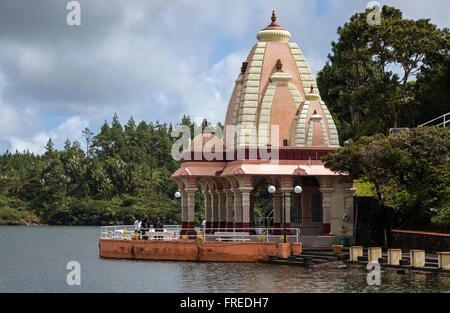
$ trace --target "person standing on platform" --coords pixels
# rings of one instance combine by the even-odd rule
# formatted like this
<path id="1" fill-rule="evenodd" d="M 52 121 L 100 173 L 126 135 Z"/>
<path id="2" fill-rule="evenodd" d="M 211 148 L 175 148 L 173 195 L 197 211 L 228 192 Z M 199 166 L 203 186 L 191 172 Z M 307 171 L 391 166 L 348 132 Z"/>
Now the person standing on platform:
<path id="1" fill-rule="evenodd" d="M 141 228 L 141 218 L 137 218 L 134 223 L 134 228 L 136 236 L 137 235 L 139 235 Z"/>
<path id="2" fill-rule="evenodd" d="M 141 233 L 143 237 L 143 239 L 148 239 L 148 237 L 147 233 L 149 230 L 150 224 L 147 217 L 145 217 L 143 222 L 142 224 Z"/>
<path id="3" fill-rule="evenodd" d="M 159 218 L 158 216 L 155 220 L 154 225 L 153 223 L 154 230 L 156 233 L 160 231 L 159 229 L 160 227 Z M 155 237 L 158 241 L 160 237 L 159 236 L 155 236 Z"/>

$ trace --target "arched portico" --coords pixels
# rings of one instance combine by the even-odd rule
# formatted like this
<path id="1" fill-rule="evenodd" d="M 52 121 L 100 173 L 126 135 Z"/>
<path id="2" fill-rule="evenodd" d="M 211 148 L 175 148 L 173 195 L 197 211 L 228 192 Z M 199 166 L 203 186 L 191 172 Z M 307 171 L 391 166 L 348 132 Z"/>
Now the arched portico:
<path id="1" fill-rule="evenodd" d="M 303 235 L 318 236 L 330 236 L 339 231 L 339 222 L 332 226 L 332 220 L 341 220 L 340 214 L 333 214 L 335 203 L 341 196 L 345 198 L 346 204 L 342 211 L 348 215 L 352 210 L 354 189 L 350 186 L 340 184 L 334 176 L 319 176 L 305 175 L 306 172 L 295 170 L 289 175 L 270 175 L 248 174 L 241 167 L 231 175 L 225 176 L 196 176 L 183 175 L 175 178 L 182 195 L 181 203 L 182 211 L 182 235 L 195 236 L 195 215 L 194 208 L 196 191 L 200 187 L 205 199 L 205 208 L 206 232 L 211 234 L 217 231 L 231 231 L 236 230 L 250 232 L 255 225 L 255 192 L 262 184 L 275 186 L 277 190 L 273 198 L 271 198 L 272 216 L 271 222 L 268 226 L 275 228 L 272 234 L 281 234 L 281 230 L 284 226 L 283 222 L 286 221 L 286 228 L 300 228 Z M 302 186 L 302 192 L 299 196 L 292 193 L 296 185 Z M 293 214 L 294 220 L 290 221 Z M 286 218 L 283 217 L 286 211 Z"/>

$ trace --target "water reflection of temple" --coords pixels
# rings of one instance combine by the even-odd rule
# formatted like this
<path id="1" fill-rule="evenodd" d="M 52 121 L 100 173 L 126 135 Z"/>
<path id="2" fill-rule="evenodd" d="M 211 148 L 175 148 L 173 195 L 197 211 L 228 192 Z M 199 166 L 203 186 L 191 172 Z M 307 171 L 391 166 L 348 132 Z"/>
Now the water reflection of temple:
<path id="1" fill-rule="evenodd" d="M 182 216 L 183 234 L 194 234 L 194 203 L 196 191 L 200 188 L 205 198 L 206 229 L 210 232 L 222 229 L 248 229 L 256 224 L 254 205 L 256 192 L 269 185 L 275 185 L 277 195 L 292 195 L 294 185 L 300 185 L 303 190 L 300 197 L 285 202 L 286 217 L 283 216 L 282 197 L 274 197 L 271 203 L 264 211 L 265 223 L 275 228 L 283 227 L 284 218 L 288 227 L 299 227 L 303 236 L 339 236 L 353 237 L 353 186 L 343 182 L 340 175 L 325 168 L 320 158 L 326 154 L 335 152 L 339 145 L 338 134 L 332 116 L 320 96 L 315 79 L 298 45 L 290 41 L 291 34 L 277 24 L 274 12 L 271 24 L 256 34 L 258 42 L 251 50 L 236 79 L 225 119 L 225 126 L 234 126 L 233 131 L 225 134 L 225 142 L 212 134 L 204 133 L 195 137 L 189 150 L 184 153 L 181 167 L 171 177 L 176 180 L 182 195 Z M 214 151 L 216 158 L 211 160 L 202 156 L 198 158 L 198 152 L 203 150 L 209 145 L 208 151 Z M 265 159 L 265 154 L 277 155 L 270 160 Z"/>

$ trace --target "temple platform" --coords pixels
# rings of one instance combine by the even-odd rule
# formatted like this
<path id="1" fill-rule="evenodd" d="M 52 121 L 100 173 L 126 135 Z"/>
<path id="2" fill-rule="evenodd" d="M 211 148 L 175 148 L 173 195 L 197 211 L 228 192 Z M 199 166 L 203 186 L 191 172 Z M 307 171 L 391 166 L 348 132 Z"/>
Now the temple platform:
<path id="1" fill-rule="evenodd" d="M 292 254 L 297 254 L 301 253 L 301 243 L 233 242 L 203 242 L 195 240 L 177 241 L 126 240 L 103 238 L 99 238 L 99 256 L 105 258 L 141 260 L 168 261 L 221 262 L 249 262 L 253 263 L 261 259 L 267 258 L 271 255 L 282 255 L 286 257 Z"/>

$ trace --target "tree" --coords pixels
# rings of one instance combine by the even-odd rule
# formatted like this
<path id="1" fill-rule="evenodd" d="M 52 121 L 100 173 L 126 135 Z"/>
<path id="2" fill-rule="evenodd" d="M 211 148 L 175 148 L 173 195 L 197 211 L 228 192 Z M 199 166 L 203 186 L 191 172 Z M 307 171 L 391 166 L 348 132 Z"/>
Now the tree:
<path id="1" fill-rule="evenodd" d="M 110 133 L 110 137 L 112 144 L 112 150 L 113 154 L 112 156 L 114 157 L 125 151 L 125 140 L 123 130 L 123 128 L 119 120 L 117 113 L 115 113 L 113 117 L 111 129 Z"/>
<path id="2" fill-rule="evenodd" d="M 54 152 L 54 146 L 53 142 L 51 138 L 48 139 L 50 140 L 48 140 L 45 148 L 46 152 L 50 154 Z"/>
<path id="3" fill-rule="evenodd" d="M 112 149 L 113 145 L 111 135 L 111 129 L 106 121 L 105 121 L 100 130 L 100 133 L 95 136 L 94 135 L 93 141 L 93 145 L 92 145 L 95 150 L 96 155 L 103 159 L 103 160 L 114 155 Z"/>
<path id="4" fill-rule="evenodd" d="M 86 145 L 86 156 L 89 157 L 90 157 L 91 144 L 92 142 L 94 133 L 87 127 L 82 131 L 82 134 L 85 139 Z"/>
<path id="5" fill-rule="evenodd" d="M 367 12 L 354 14 L 344 26 L 338 28 L 339 39 L 332 43 L 332 53 L 328 56 L 329 60 L 317 76 L 318 87 L 323 98 L 336 118 L 336 123 L 342 142 L 349 138 L 357 139 L 362 136 L 369 136 L 379 132 L 387 134 L 390 127 L 415 127 L 425 104 L 429 107 L 430 103 L 422 103 L 412 79 L 428 71 L 435 63 L 428 61 L 435 59 L 444 59 L 449 56 L 450 43 L 448 30 L 438 28 L 427 19 L 412 20 L 404 19 L 400 10 L 392 7 L 384 6 L 381 13 L 381 25 L 368 25 L 367 20 Z"/>
<path id="6" fill-rule="evenodd" d="M 89 139 L 86 146 L 88 154 L 78 141 L 65 140 L 63 151 L 57 151 L 50 138 L 44 155 L 35 155 L 25 151 L 12 154 L 8 151 L 0 156 L 0 222 L 5 223 L 21 223 L 25 221 L 37 221 L 51 224 L 92 225 L 116 223 L 128 224 L 138 216 L 162 216 L 168 223 L 175 224 L 180 222 L 179 202 L 173 200 L 173 194 L 177 189 L 177 185 L 169 176 L 180 163 L 171 159 L 170 148 L 174 140 L 171 136 L 171 125 L 159 122 L 147 124 L 143 121 L 136 125 L 132 117 L 123 128 L 116 114 L 113 118 L 111 126 L 105 121 L 98 134 L 94 136 L 90 130 L 83 130 Z M 202 221 L 202 197 L 196 199 L 197 221 Z"/>
<path id="7" fill-rule="evenodd" d="M 393 207 L 404 216 L 406 221 L 405 226 L 418 227 L 428 226 L 429 221 L 450 224 L 450 220 L 443 221 L 434 217 L 445 215 L 448 216 L 450 207 L 450 130 L 446 128 L 430 127 L 421 127 L 403 131 L 398 134 L 387 136 L 379 134 L 369 137 L 362 137 L 358 140 L 338 150 L 337 154 L 331 154 L 324 158 L 325 166 L 334 171 L 347 174 L 349 180 L 365 179 L 374 184 L 378 200 L 383 203 Z"/>
<path id="8" fill-rule="evenodd" d="M 416 105 L 418 109 L 414 118 L 418 124 L 422 124 L 444 114 L 449 112 L 450 96 L 449 88 L 450 84 L 450 56 L 427 60 L 425 61 L 430 65 L 417 76 L 417 80 L 413 86 L 414 90 Z"/>

